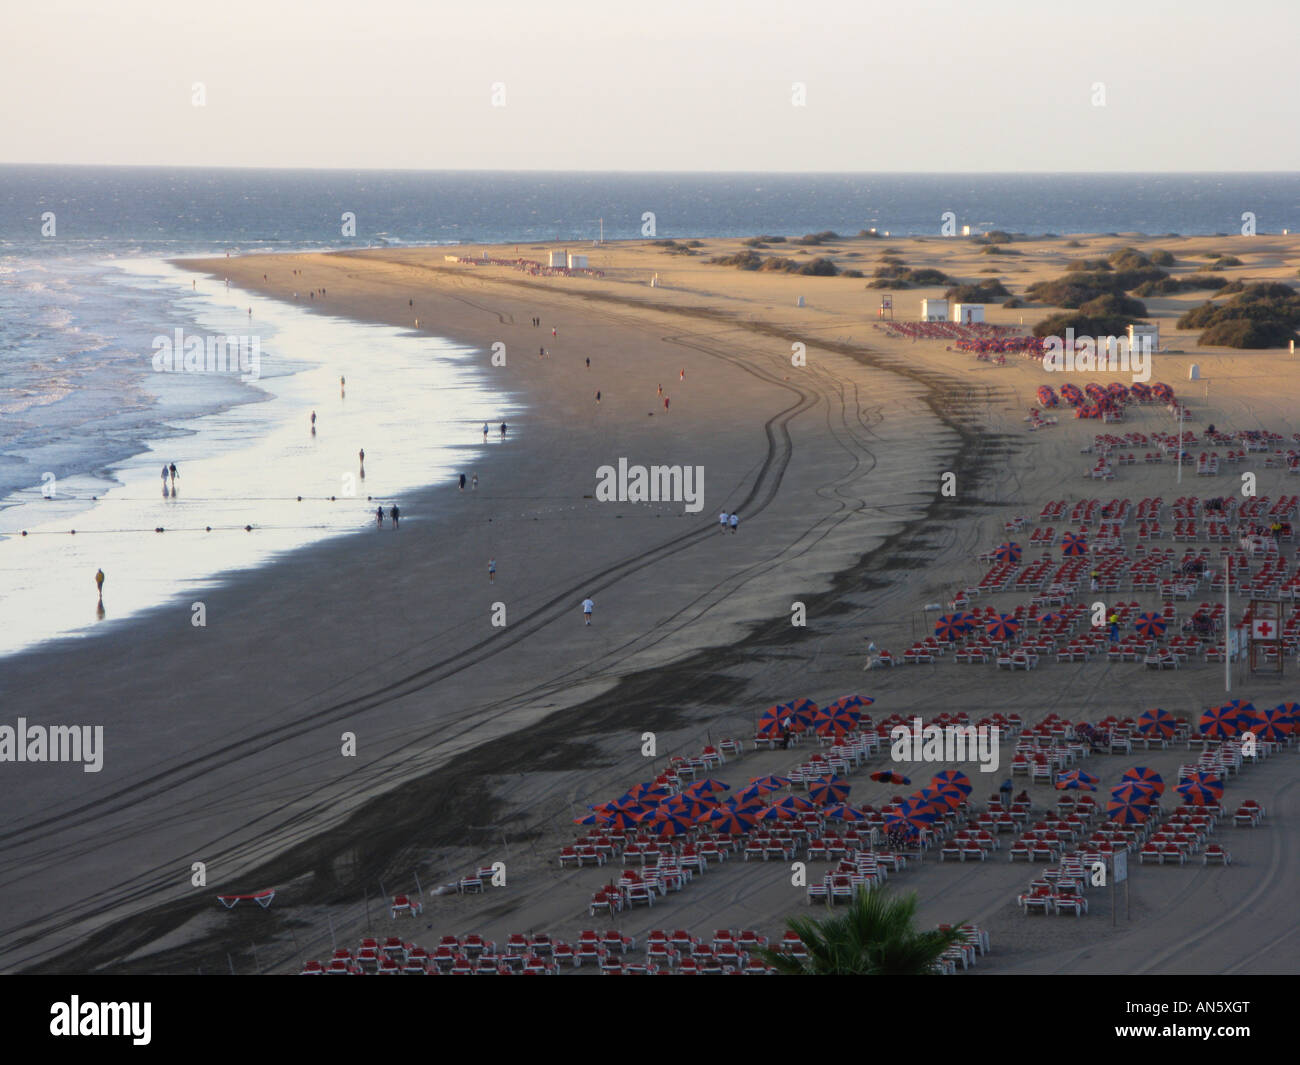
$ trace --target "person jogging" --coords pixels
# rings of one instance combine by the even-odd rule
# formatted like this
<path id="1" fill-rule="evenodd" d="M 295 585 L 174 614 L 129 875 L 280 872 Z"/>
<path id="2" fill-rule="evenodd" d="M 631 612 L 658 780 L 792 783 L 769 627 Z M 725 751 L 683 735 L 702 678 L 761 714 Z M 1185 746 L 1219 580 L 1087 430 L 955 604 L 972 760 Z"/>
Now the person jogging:
<path id="1" fill-rule="evenodd" d="M 399 514 L 399 509 L 397 505 L 393 505 L 390 514 L 394 529 L 398 528 Z"/>
<path id="2" fill-rule="evenodd" d="M 488 569 L 489 579 L 490 583 L 494 583 L 496 568 L 495 558 L 489 560 Z"/>
<path id="3" fill-rule="evenodd" d="M 724 510 L 720 513 L 719 522 L 721 532 L 726 533 L 729 522 L 729 514 Z"/>
<path id="4" fill-rule="evenodd" d="M 735 534 L 738 529 L 738 525 L 739 521 L 738 514 L 732 513 L 729 519 L 729 523 L 732 533 Z"/>
<path id="5" fill-rule="evenodd" d="M 592 622 L 592 616 L 594 608 L 594 602 L 589 596 L 583 600 L 582 607 L 586 626 L 590 626 Z"/>
<path id="6" fill-rule="evenodd" d="M 105 579 L 104 571 L 100 568 L 97 572 L 95 578 L 98 591 L 98 598 L 102 603 L 103 593 L 103 586 Z"/>

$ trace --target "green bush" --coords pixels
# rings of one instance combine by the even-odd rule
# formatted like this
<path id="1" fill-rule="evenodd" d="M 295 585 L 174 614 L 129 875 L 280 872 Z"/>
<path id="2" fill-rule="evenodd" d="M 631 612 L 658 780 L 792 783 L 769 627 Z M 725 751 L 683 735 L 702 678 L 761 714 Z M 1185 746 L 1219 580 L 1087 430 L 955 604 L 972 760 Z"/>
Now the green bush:
<path id="1" fill-rule="evenodd" d="M 1068 262 L 1066 266 L 1067 273 L 1108 271 L 1112 270 L 1110 264 L 1104 259 L 1079 259 Z"/>
<path id="2" fill-rule="evenodd" d="M 1097 297 L 1083 304 L 1079 309 L 1082 314 L 1095 318 L 1117 318 L 1122 317 L 1128 320 L 1145 317 L 1148 311 L 1141 301 L 1121 293 L 1111 292 Z"/>
<path id="3" fill-rule="evenodd" d="M 820 257 L 801 265 L 798 270 L 800 274 L 812 276 L 835 276 L 839 274 L 839 269 L 831 259 L 824 257 Z"/>
<path id="4" fill-rule="evenodd" d="M 950 278 L 939 270 L 931 268 L 922 268 L 920 269 L 910 269 L 905 272 L 905 279 L 914 285 L 921 286 L 939 285 L 949 282 Z"/>
<path id="5" fill-rule="evenodd" d="M 1024 301 L 1017 297 L 1013 297 L 1003 302 L 1002 307 L 1009 309 L 1023 308 L 1025 305 Z"/>
<path id="6" fill-rule="evenodd" d="M 1155 265 L 1165 267 L 1173 266 L 1176 261 L 1174 256 L 1168 250 L 1156 250 L 1151 253 L 1148 260 Z"/>
<path id="7" fill-rule="evenodd" d="M 812 234 L 806 234 L 802 237 L 797 239 L 794 243 L 802 245 L 812 245 L 814 246 L 837 241 L 842 239 L 836 232 L 828 230 Z"/>
<path id="8" fill-rule="evenodd" d="M 1066 242 L 1063 246 L 1070 248 L 1079 248 L 1084 246 L 1081 242 L 1075 239 L 1070 239 L 1072 240 Z"/>
<path id="9" fill-rule="evenodd" d="M 1011 295 L 1000 279 L 992 278 L 972 284 L 964 284 L 951 287 L 945 291 L 945 297 L 956 302 L 971 303 L 994 303 Z"/>
<path id="10" fill-rule="evenodd" d="M 1094 316 L 1075 312 L 1055 314 L 1037 323 L 1032 330 L 1037 337 L 1064 336 L 1066 329 L 1073 329 L 1076 336 L 1090 336 L 1094 337 L 1117 336 L 1125 334 L 1132 319 L 1126 316 Z"/>
<path id="11" fill-rule="evenodd" d="M 745 250 L 729 256 L 720 256 L 709 259 L 709 263 L 726 266 L 733 266 L 745 270 L 758 270 L 763 264 L 763 258 L 757 252 L 750 250 Z"/>
<path id="12" fill-rule="evenodd" d="M 878 278 L 869 282 L 866 287 L 869 289 L 885 289 L 900 290 L 909 288 L 910 286 L 906 281 L 894 279 Z"/>
<path id="13" fill-rule="evenodd" d="M 1228 282 L 1223 278 L 1207 275 L 1199 274 L 1180 278 L 1169 277 L 1159 281 L 1146 282 L 1132 290 L 1134 295 L 1143 297 L 1179 294 L 1183 292 L 1199 290 L 1222 290 L 1228 286 Z"/>
<path id="14" fill-rule="evenodd" d="M 842 276 L 848 278 L 862 278 L 865 276 L 861 270 L 853 269 L 847 269 L 843 271 Z"/>
<path id="15" fill-rule="evenodd" d="M 1177 320 L 1178 329 L 1204 329 L 1198 342 L 1208 345 L 1257 348 L 1282 346 L 1291 340 L 1300 326 L 1300 293 L 1286 285 L 1274 282 L 1248 285 L 1225 303 L 1208 302 L 1187 312 Z"/>

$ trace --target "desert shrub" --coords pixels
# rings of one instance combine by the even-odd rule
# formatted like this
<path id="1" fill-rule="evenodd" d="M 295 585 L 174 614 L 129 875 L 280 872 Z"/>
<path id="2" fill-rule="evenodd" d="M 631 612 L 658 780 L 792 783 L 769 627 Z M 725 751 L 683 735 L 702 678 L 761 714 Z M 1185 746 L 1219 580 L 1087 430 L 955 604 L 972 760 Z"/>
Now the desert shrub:
<path id="1" fill-rule="evenodd" d="M 1112 270 L 1110 264 L 1104 259 L 1079 259 L 1068 262 L 1066 266 L 1067 273 L 1106 271 Z"/>
<path id="2" fill-rule="evenodd" d="M 793 242 L 802 245 L 811 245 L 813 246 L 841 240 L 840 236 L 834 231 L 827 230 L 812 234 L 807 234 Z"/>
<path id="3" fill-rule="evenodd" d="M 1083 247 L 1083 244 L 1079 241 L 1075 239 L 1070 239 L 1072 240 L 1066 242 L 1064 246 L 1070 248 L 1078 248 Z"/>
<path id="4" fill-rule="evenodd" d="M 862 278 L 865 276 L 861 270 L 855 269 L 847 269 L 843 271 L 842 276 L 848 278 Z"/>
<path id="5" fill-rule="evenodd" d="M 741 242 L 743 246 L 754 248 L 759 248 L 768 246 L 766 241 L 759 237 L 755 237 L 753 238 L 746 238 Z"/>
<path id="6" fill-rule="evenodd" d="M 1223 278 L 1201 274 L 1179 278 L 1170 277 L 1157 281 L 1146 282 L 1132 290 L 1134 295 L 1143 297 L 1179 294 L 1183 292 L 1199 290 L 1222 290 L 1228 286 L 1228 282 Z"/>
<path id="7" fill-rule="evenodd" d="M 895 289 L 900 290 L 909 288 L 911 286 L 905 281 L 896 279 L 878 278 L 867 283 L 867 288 L 872 289 Z"/>
<path id="8" fill-rule="evenodd" d="M 1274 282 L 1247 285 L 1231 299 L 1223 303 L 1208 302 L 1185 313 L 1177 322 L 1178 329 L 1204 329 L 1199 339 L 1201 344 L 1251 348 L 1282 346 L 1295 336 L 1296 329 L 1300 326 L 1300 293 L 1284 284 Z"/>
<path id="9" fill-rule="evenodd" d="M 758 270 L 763 264 L 763 257 L 753 250 L 745 250 L 729 256 L 717 256 L 708 260 L 710 264 L 736 267 L 746 270 Z"/>
<path id="10" fill-rule="evenodd" d="M 951 287 L 945 291 L 945 297 L 956 302 L 987 303 L 996 302 L 1011 295 L 1000 279 L 992 278 L 972 284 L 964 284 Z"/>
<path id="11" fill-rule="evenodd" d="M 1082 314 L 1096 318 L 1124 317 L 1129 320 L 1146 316 L 1148 310 L 1141 301 L 1119 292 L 1110 292 L 1097 297 L 1083 304 L 1079 309 Z"/>
<path id="12" fill-rule="evenodd" d="M 1149 261 L 1155 265 L 1165 267 L 1173 266 L 1176 260 L 1172 253 L 1166 250 L 1154 250 L 1149 257 Z"/>
<path id="13" fill-rule="evenodd" d="M 906 270 L 905 279 L 911 283 L 918 286 L 939 285 L 949 282 L 950 278 L 939 270 L 931 268 L 922 268 Z"/>
<path id="14" fill-rule="evenodd" d="M 857 238 L 879 238 L 880 234 L 876 230 L 862 229 L 857 234 Z"/>
<path id="15" fill-rule="evenodd" d="M 1076 336 L 1087 336 L 1098 337 L 1124 335 L 1131 320 L 1128 316 L 1094 316 L 1077 312 L 1066 312 L 1050 316 L 1036 324 L 1033 329 L 1034 335 L 1039 337 L 1054 336 L 1064 336 L 1066 329 L 1073 329 Z"/>
<path id="16" fill-rule="evenodd" d="M 1023 308 L 1025 305 L 1024 301 L 1017 297 L 1013 297 L 1003 302 L 1003 307 L 1009 309 Z"/>
<path id="17" fill-rule="evenodd" d="M 831 258 L 819 257 L 800 266 L 798 272 L 803 275 L 816 276 L 835 276 L 839 274 L 839 269 Z"/>
<path id="18" fill-rule="evenodd" d="M 795 263 L 793 259 L 777 256 L 773 256 L 763 261 L 759 269 L 763 271 L 779 271 L 790 272 L 798 269 L 799 264 Z"/>

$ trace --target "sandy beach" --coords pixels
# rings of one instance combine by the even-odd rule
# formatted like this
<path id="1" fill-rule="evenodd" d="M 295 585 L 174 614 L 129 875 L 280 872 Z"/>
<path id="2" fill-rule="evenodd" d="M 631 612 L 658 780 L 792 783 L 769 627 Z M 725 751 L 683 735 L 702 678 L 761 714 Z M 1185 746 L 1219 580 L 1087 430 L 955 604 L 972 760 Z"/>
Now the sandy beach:
<path id="1" fill-rule="evenodd" d="M 706 240 L 688 256 L 642 241 L 583 248 L 599 277 L 548 277 L 447 261 L 448 254 L 544 260 L 551 245 L 396 249 L 188 261 L 197 279 L 303 305 L 316 312 L 446 338 L 480 351 L 483 368 L 526 407 L 473 468 L 477 489 L 441 482 L 401 499 L 402 525 L 329 540 L 230 579 L 207 596 L 207 627 L 170 607 L 96 639 L 53 643 L 7 662 L 0 686 L 12 716 L 104 725 L 107 757 L 98 775 L 67 765 L 31 766 L 0 823 L 0 878 L 6 902 L 0 962 L 4 971 L 292 971 L 338 942 L 389 929 L 385 895 L 425 888 L 424 916 L 401 929 L 431 949 L 443 933 L 575 932 L 594 925 L 585 903 L 610 870 L 560 868 L 556 858 L 585 809 L 661 772 L 668 758 L 729 737 L 750 740 L 756 715 L 771 704 L 806 695 L 821 704 L 856 690 L 875 699 L 873 714 L 1019 713 L 1030 723 L 1053 711 L 1078 722 L 1158 707 L 1193 715 L 1224 698 L 1223 666 L 1193 660 L 1173 673 L 1097 659 L 1018 673 L 951 662 L 865 671 L 867 640 L 898 655 L 934 625 L 927 607 L 977 582 L 1012 516 L 1036 517 L 1047 500 L 1233 495 L 1253 469 L 1261 497 L 1296 491 L 1287 469 L 1247 464 L 1211 478 L 1139 462 L 1105 483 L 1085 479 L 1094 432 L 1175 431 L 1163 406 L 1133 408 L 1119 427 L 1071 419 L 1030 434 L 1024 419 L 1048 375 L 1032 360 L 995 365 L 937 343 L 889 336 L 865 279 L 747 272 L 707 261 L 742 249 L 739 241 Z M 928 859 L 890 881 L 921 896 L 920 924 L 972 921 L 989 931 L 994 948 L 976 972 L 1295 972 L 1296 750 L 1290 747 L 1229 780 L 1229 802 L 1251 797 L 1269 809 L 1265 826 L 1218 830 L 1233 865 L 1134 868 L 1130 917 L 1111 929 L 1109 894 L 1093 890 L 1087 919 L 1025 918 L 1014 904 L 1031 871 L 1005 860 L 955 864 Z M 803 251 L 870 274 L 884 253 L 967 281 L 998 275 L 1018 297 L 1029 283 L 1063 274 L 1066 262 L 1130 246 L 1171 251 L 1181 275 L 1205 248 L 1241 257 L 1223 276 L 1254 281 L 1294 277 L 1300 237 L 1146 238 L 1123 236 L 1021 241 L 995 262 L 969 241 L 855 238 Z M 1296 362 L 1286 352 L 1203 349 L 1173 321 L 1208 292 L 1145 300 L 1162 333 L 1153 371 L 1192 411 L 1189 426 L 1300 432 Z M 786 864 L 728 861 L 651 911 L 626 911 L 616 925 L 637 938 L 651 928 L 751 928 L 779 937 L 785 917 L 810 911 Z M 597 470 L 620 462 L 703 467 L 703 505 L 597 501 Z M 1191 755 L 1179 748 L 1089 759 L 1107 786 L 1132 764 L 1150 765 L 1171 781 Z M 751 753 L 717 771 L 730 784 L 793 767 L 807 750 Z M 1296 696 L 1293 680 L 1238 671 L 1231 694 L 1267 707 Z M 478 896 L 436 895 L 433 889 L 492 862 L 505 862 L 507 885 Z M 866 776 L 888 764 L 887 752 L 853 775 L 853 802 L 881 803 L 898 790 Z M 213 894 L 277 888 L 272 908 L 222 911 Z M 1027 328 L 1054 308 L 986 306 L 989 322 Z M 943 286 L 894 292 L 894 318 L 915 321 L 921 299 L 942 297 Z M 973 773 L 978 802 L 1006 775 Z M 719 510 L 740 514 L 736 534 L 718 532 Z M 482 421 L 466 414 L 465 444 L 482 441 Z M 1053 805 L 1053 789 L 1030 786 L 1036 810 Z M 1010 608 L 1029 596 L 1002 592 L 983 601 Z M 955 473 L 956 495 L 939 494 L 943 474 Z M 645 732 L 655 733 L 656 756 L 641 754 Z M 591 627 L 580 616 L 585 597 L 596 603 Z"/>

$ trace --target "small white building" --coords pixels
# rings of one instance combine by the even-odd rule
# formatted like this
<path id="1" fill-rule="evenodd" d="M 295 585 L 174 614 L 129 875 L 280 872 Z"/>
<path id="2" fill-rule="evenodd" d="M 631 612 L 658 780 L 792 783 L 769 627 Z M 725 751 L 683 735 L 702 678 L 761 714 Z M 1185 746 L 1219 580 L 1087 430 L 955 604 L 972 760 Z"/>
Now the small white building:
<path id="1" fill-rule="evenodd" d="M 583 254 L 568 253 L 567 267 L 571 269 L 586 269 L 588 266 L 588 256 Z"/>
<path id="2" fill-rule="evenodd" d="M 972 303 L 953 303 L 951 321 L 965 324 L 984 323 L 985 305 Z"/>
<path id="3" fill-rule="evenodd" d="M 948 299 L 921 299 L 921 320 L 926 321 L 946 321 L 948 317 Z"/>
<path id="4" fill-rule="evenodd" d="M 1139 351 L 1158 352 L 1160 347 L 1158 324 L 1131 323 L 1128 328 L 1129 352 Z"/>
<path id="5" fill-rule="evenodd" d="M 568 264 L 568 253 L 565 251 L 551 251 L 549 254 L 549 266 L 553 268 L 565 268 Z"/>

